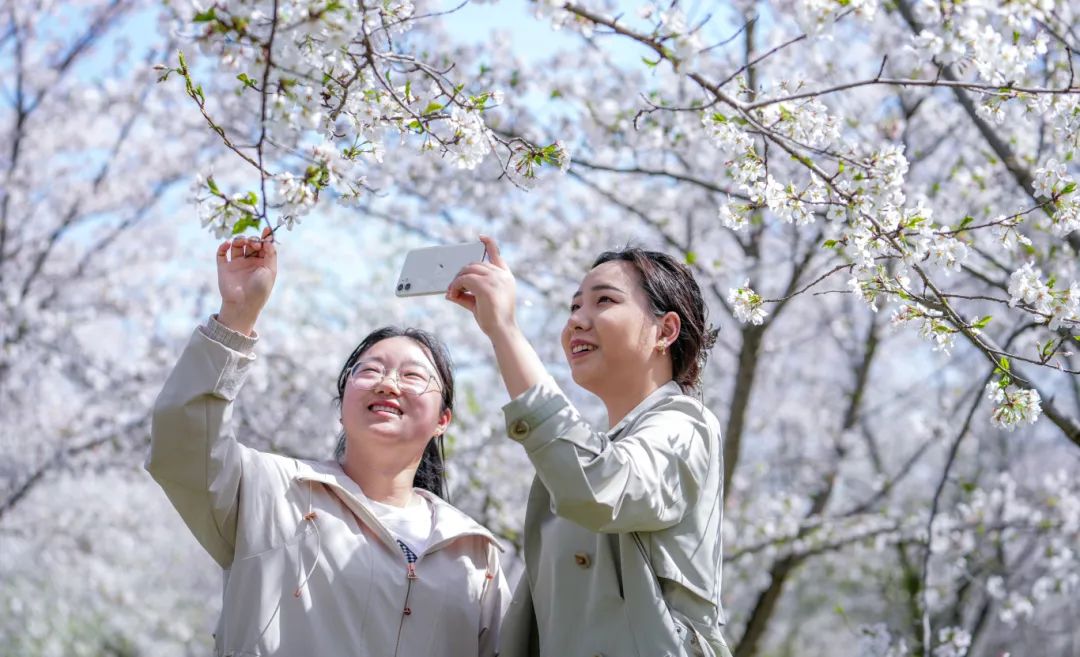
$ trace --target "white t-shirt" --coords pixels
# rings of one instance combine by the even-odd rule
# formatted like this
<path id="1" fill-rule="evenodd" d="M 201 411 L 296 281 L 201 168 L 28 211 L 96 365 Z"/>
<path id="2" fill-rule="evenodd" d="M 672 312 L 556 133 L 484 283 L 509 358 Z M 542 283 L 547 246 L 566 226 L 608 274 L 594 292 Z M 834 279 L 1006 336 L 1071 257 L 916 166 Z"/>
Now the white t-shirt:
<path id="1" fill-rule="evenodd" d="M 417 555 L 421 555 L 429 545 L 433 527 L 433 509 L 430 503 L 422 495 L 416 494 L 409 506 L 399 507 L 375 501 L 367 498 L 368 507 L 377 518 L 390 532 L 397 539 L 403 542 Z"/>

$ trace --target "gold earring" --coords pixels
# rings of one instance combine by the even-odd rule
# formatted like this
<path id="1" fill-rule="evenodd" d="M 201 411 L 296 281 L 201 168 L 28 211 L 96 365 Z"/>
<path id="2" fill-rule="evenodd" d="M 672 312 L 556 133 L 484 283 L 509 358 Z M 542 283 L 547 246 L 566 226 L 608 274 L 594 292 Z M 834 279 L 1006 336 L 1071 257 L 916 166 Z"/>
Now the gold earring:
<path id="1" fill-rule="evenodd" d="M 660 355 L 665 355 L 667 346 L 665 342 L 661 340 L 658 344 L 658 347 Z"/>

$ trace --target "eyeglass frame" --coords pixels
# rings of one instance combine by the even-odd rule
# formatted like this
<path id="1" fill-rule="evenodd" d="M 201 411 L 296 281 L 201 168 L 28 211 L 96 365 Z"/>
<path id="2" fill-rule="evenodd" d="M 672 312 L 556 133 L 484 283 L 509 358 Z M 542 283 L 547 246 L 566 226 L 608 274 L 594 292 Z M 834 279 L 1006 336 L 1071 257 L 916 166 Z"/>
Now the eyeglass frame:
<path id="1" fill-rule="evenodd" d="M 381 375 L 369 386 L 364 386 L 358 382 L 354 383 L 363 390 L 373 390 L 384 381 L 392 376 L 396 388 L 403 393 L 418 397 L 431 392 L 439 392 L 443 391 L 442 382 L 437 373 L 425 367 L 422 368 L 428 377 L 425 387 L 421 392 L 413 392 L 402 385 L 400 368 L 386 368 L 376 360 L 358 360 L 349 368 L 348 381 L 353 382 L 357 377 L 359 368 L 364 365 L 374 365 L 381 369 Z M 406 366 L 416 364 L 409 362 Z"/>

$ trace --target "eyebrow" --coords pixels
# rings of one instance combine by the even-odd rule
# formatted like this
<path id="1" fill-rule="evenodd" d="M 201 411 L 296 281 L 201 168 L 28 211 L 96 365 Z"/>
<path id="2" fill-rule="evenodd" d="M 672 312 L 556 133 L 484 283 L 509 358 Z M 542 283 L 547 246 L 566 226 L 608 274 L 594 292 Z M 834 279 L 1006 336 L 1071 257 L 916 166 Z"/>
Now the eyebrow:
<path id="1" fill-rule="evenodd" d="M 402 363 L 402 367 L 407 366 L 418 366 L 432 373 L 435 373 L 434 369 L 430 365 L 430 364 L 420 360 L 411 359 Z M 386 361 L 382 358 L 376 356 L 374 357 L 369 357 L 358 359 L 357 363 L 374 362 L 384 366 L 386 365 Z"/>
<path id="2" fill-rule="evenodd" d="M 598 291 L 607 290 L 625 293 L 623 290 L 615 286 L 608 284 L 598 284 L 589 289 L 594 292 Z M 582 291 L 578 290 L 573 296 L 572 298 L 576 298 L 582 296 Z"/>

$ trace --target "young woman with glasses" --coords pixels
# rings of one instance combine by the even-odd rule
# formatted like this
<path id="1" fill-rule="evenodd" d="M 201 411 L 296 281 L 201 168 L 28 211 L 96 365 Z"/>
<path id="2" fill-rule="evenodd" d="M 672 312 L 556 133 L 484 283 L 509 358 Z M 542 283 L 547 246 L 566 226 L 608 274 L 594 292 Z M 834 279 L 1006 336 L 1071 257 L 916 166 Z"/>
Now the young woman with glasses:
<path id="1" fill-rule="evenodd" d="M 525 518 L 524 543 L 525 572 L 504 621 L 500 650 L 502 657 L 681 656 L 730 656 L 722 631 L 721 581 L 722 455 L 718 420 L 694 395 L 715 331 L 709 328 L 699 287 L 689 269 L 665 254 L 634 248 L 600 254 L 572 297 L 561 341 L 574 381 L 600 398 L 607 410 L 609 429 L 599 433 L 586 423 L 556 385 L 515 322 L 515 280 L 493 241 L 483 237 L 491 262 L 468 264 L 450 285 L 447 298 L 470 310 L 493 346 L 499 368 L 512 401 L 503 408 L 509 436 L 522 444 L 536 471 Z"/>
<path id="2" fill-rule="evenodd" d="M 261 239 L 238 238 L 217 247 L 217 263 L 221 310 L 195 331 L 154 405 L 150 453 L 146 465 L 198 540 L 224 570 L 224 604 L 215 635 L 216 655 L 418 656 L 469 657 L 494 655 L 501 617 L 508 597 L 493 535 L 443 499 L 441 438 L 452 418 L 453 378 L 448 354 L 437 338 L 417 329 L 382 328 L 365 337 L 348 358 L 336 382 L 343 428 L 335 461 L 305 461 L 257 451 L 236 441 L 229 427 L 232 403 L 255 363 L 255 323 L 270 294 L 277 272 L 276 247 L 268 230 Z"/>

